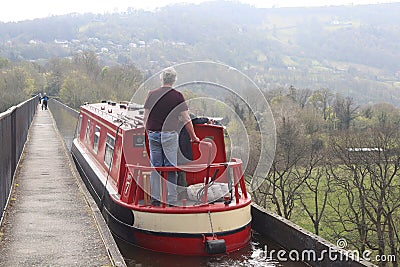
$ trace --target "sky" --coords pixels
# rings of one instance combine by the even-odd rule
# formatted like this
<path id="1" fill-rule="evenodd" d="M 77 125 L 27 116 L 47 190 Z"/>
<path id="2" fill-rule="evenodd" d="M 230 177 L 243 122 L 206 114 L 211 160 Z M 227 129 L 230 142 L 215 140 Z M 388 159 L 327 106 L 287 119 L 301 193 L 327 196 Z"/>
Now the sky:
<path id="1" fill-rule="evenodd" d="M 114 0 L 110 1 L 92 0 L 70 0 L 66 1 L 48 0 L 10 0 L 3 4 L 0 10 L 0 21 L 5 22 L 15 22 L 25 20 L 72 13 L 109 13 L 126 11 L 128 7 L 139 9 L 151 10 L 171 4 L 180 3 L 200 3 L 210 0 Z M 238 2 L 247 3 L 254 6 L 263 8 L 280 7 L 318 6 L 341 5 L 348 5 L 371 4 L 393 2 L 399 1 L 373 0 L 285 0 L 234 0 Z"/>

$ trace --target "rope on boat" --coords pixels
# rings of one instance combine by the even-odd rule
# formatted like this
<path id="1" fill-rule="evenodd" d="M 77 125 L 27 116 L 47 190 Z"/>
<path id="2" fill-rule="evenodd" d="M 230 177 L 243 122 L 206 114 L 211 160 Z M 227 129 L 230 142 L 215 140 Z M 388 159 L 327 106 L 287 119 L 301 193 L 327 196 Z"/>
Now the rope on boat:
<path id="1" fill-rule="evenodd" d="M 208 210 L 208 214 L 211 228 L 213 238 L 215 236 L 214 232 L 213 227 L 211 216 L 211 214 L 210 210 Z"/>

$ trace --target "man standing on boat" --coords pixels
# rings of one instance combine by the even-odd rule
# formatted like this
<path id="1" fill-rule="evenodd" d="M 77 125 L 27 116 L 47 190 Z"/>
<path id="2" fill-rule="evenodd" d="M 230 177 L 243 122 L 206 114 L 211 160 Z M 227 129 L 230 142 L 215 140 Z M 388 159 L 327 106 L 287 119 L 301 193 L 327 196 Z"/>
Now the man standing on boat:
<path id="1" fill-rule="evenodd" d="M 196 136 L 183 95 L 172 87 L 176 80 L 177 76 L 175 69 L 171 67 L 163 70 L 160 75 L 162 87 L 149 91 L 144 106 L 145 110 L 144 114 L 145 128 L 148 134 L 150 154 L 150 159 L 152 166 L 156 167 L 167 166 L 177 166 L 178 145 L 178 134 L 180 127 L 179 119 L 181 117 L 189 134 L 192 142 L 200 142 L 199 138 Z M 177 172 L 168 172 L 167 199 L 168 204 L 172 205 L 176 204 L 177 198 Z M 152 172 L 150 177 L 151 185 L 151 189 L 152 205 L 156 206 L 160 206 L 160 175 L 156 172 Z"/>

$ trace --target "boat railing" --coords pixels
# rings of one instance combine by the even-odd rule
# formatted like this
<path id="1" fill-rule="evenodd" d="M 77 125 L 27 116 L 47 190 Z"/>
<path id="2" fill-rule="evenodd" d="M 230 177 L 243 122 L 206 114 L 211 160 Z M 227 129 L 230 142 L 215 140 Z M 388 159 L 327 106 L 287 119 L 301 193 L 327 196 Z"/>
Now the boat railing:
<path id="1" fill-rule="evenodd" d="M 129 164 L 125 164 L 129 171 L 128 171 L 121 194 L 121 201 L 122 201 L 128 204 L 139 205 L 139 200 L 144 199 L 144 205 L 148 205 L 151 203 L 150 172 L 158 172 L 162 178 L 161 187 L 161 206 L 165 209 L 167 201 L 167 177 L 169 172 L 176 172 L 183 171 L 186 173 L 198 173 L 205 170 L 206 171 L 206 175 L 203 180 L 204 192 L 201 199 L 200 204 L 207 204 L 209 200 L 208 197 L 208 188 L 215 179 L 218 172 L 221 168 L 225 170 L 227 178 L 225 182 L 228 183 L 229 191 L 234 190 L 234 199 L 238 205 L 242 195 L 246 200 L 248 197 L 244 177 L 242 170 L 242 161 L 238 159 L 234 159 L 230 162 L 206 164 L 191 164 L 179 166 L 169 166 L 157 167 Z M 231 168 L 233 180 L 230 176 L 229 170 Z M 210 173 L 214 173 L 214 177 L 209 176 Z"/>

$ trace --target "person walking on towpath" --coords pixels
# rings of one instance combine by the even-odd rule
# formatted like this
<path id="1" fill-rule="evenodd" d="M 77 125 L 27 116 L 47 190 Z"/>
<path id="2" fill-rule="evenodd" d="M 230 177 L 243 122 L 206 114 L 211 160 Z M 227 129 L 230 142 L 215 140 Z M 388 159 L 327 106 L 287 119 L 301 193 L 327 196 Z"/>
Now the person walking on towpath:
<path id="1" fill-rule="evenodd" d="M 42 110 L 44 109 L 47 110 L 49 97 L 45 94 L 47 93 L 44 93 L 44 96 L 42 98 L 42 108 L 41 106 Z"/>

